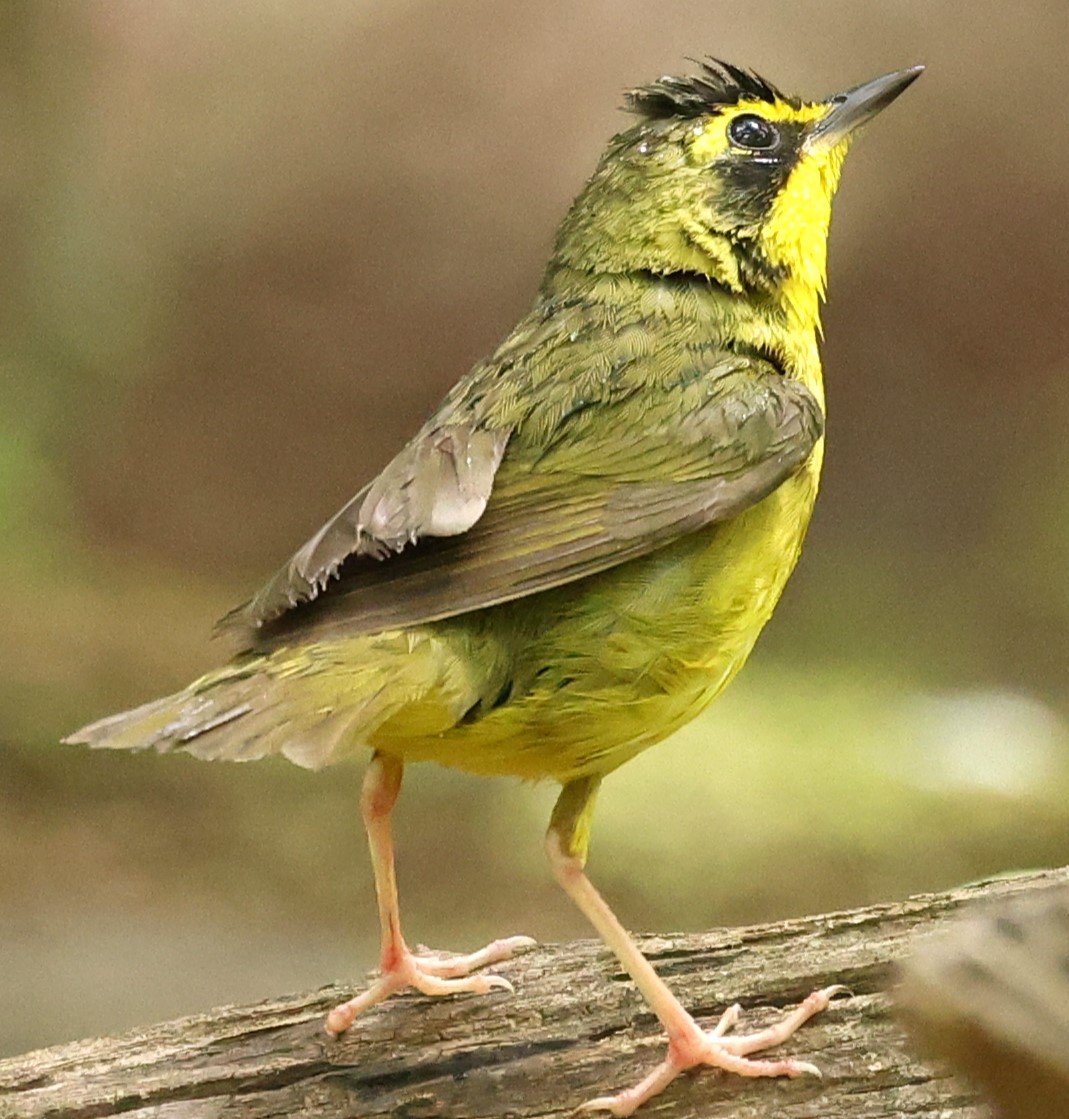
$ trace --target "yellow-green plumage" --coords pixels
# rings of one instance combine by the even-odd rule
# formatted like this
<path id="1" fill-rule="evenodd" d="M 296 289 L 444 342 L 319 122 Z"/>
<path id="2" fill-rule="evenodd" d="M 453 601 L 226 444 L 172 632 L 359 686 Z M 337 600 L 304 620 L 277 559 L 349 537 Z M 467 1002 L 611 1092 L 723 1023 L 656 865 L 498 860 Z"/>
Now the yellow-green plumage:
<path id="1" fill-rule="evenodd" d="M 788 99 L 748 71 L 711 61 L 696 78 L 664 78 L 630 95 L 640 123 L 616 137 L 563 223 L 535 305 L 493 355 L 473 368 L 387 468 L 316 533 L 256 596 L 223 621 L 246 647 L 230 664 L 177 694 L 84 728 L 73 739 L 107 747 L 183 749 L 207 758 L 243 760 L 275 753 L 318 767 L 361 749 L 374 750 L 361 795 L 382 930 L 379 979 L 326 1015 L 326 1032 L 338 1038 L 368 1009 L 406 986 L 434 995 L 509 987 L 501 977 L 470 974 L 529 943 L 528 937 L 502 939 L 467 957 L 413 954 L 402 933 L 389 819 L 407 762 L 429 760 L 476 773 L 555 779 L 562 784 L 545 843 L 553 873 L 614 953 L 669 1035 L 666 1059 L 634 1088 L 589 1101 L 584 1107 L 627 1117 L 685 1070 L 704 1063 L 747 1076 L 797 1076 L 818 1071 L 805 1061 L 752 1059 L 827 1007 L 838 985 L 814 992 L 775 1028 L 724 1038 L 738 1007 L 707 1033 L 672 995 L 583 872 L 596 791 L 603 776 L 697 715 L 742 667 L 797 561 L 817 494 L 823 450 L 824 396 L 817 342 L 830 208 L 851 131 L 910 85 L 920 68 L 885 76 L 820 104 Z"/>
<path id="2" fill-rule="evenodd" d="M 641 122 L 616 138 L 564 222 L 535 306 L 493 355 L 472 370 L 394 463 L 318 534 L 229 624 L 242 635 L 247 650 L 182 693 L 88 727 L 73 738 L 108 747 L 185 749 L 204 757 L 242 760 L 276 752 L 315 767 L 368 747 L 407 761 L 430 760 L 472 772 L 566 781 L 605 774 L 695 716 L 742 666 L 799 556 L 817 492 L 823 445 L 823 389 L 817 343 L 830 206 L 849 136 L 813 139 L 830 106 L 786 99 L 751 75 L 726 68 L 719 102 L 712 82 L 692 106 L 667 79 L 632 95 Z M 732 121 L 758 116 L 777 132 L 777 149 L 749 149 L 731 140 Z"/>

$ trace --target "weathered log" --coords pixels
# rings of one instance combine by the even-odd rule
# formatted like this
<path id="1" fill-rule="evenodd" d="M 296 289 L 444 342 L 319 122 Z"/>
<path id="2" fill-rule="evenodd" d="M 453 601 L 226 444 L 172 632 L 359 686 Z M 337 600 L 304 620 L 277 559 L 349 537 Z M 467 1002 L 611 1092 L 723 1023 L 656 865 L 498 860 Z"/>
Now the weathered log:
<path id="1" fill-rule="evenodd" d="M 899 1011 L 927 1051 L 945 1058 L 982 1088 L 1002 1119 L 1059 1119 L 1069 1116 L 1069 885 L 1064 884 L 1002 897 L 971 909 L 924 943 L 903 965 L 894 998 Z"/>
<path id="2" fill-rule="evenodd" d="M 539 947 L 496 969 L 515 984 L 517 993 L 440 999 L 402 995 L 371 1011 L 336 1042 L 322 1031 L 323 1014 L 350 990 L 337 986 L 240 1008 L 226 1007 L 111 1038 L 75 1042 L 0 1061 L 0 1116 L 4 1119 L 102 1119 L 120 1114 L 132 1119 L 263 1119 L 268 1116 L 375 1117 L 567 1116 L 585 1098 L 635 1082 L 663 1056 L 659 1027 L 613 959 L 596 941 Z M 642 937 L 641 944 L 659 971 L 698 1016 L 712 1021 L 731 1001 L 743 1004 L 743 1027 L 765 1025 L 814 988 L 840 981 L 852 990 L 783 1046 L 782 1051 L 818 1064 L 824 1079 L 744 1081 L 709 1070 L 679 1079 L 640 1114 L 672 1119 L 701 1116 L 705 1119 L 876 1119 L 906 1116 L 948 1119 L 989 1119 L 992 1113 L 969 1085 L 918 1058 L 891 1013 L 889 991 L 895 963 L 927 932 L 938 929 L 965 904 L 985 897 L 1002 897 L 1069 882 L 1069 869 L 1006 878 L 896 903 L 705 934 Z"/>

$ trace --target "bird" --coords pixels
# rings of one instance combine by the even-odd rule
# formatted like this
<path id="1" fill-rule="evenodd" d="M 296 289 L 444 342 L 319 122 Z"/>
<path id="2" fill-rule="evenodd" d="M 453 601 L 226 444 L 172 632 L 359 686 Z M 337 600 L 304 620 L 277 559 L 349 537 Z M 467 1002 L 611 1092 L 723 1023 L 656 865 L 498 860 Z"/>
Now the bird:
<path id="1" fill-rule="evenodd" d="M 390 819 L 407 765 L 427 760 L 474 774 L 554 781 L 562 787 L 546 832 L 552 873 L 625 968 L 665 1029 L 668 1053 L 639 1085 L 587 1101 L 584 1107 L 628 1116 L 685 1070 L 708 1064 L 747 1077 L 817 1073 L 807 1062 L 753 1057 L 784 1040 L 839 992 L 837 985 L 815 992 L 775 1027 L 736 1035 L 731 1011 L 705 1031 L 659 978 L 585 872 L 594 803 L 603 778 L 701 713 L 743 666 L 799 557 L 818 490 L 824 447 L 825 401 L 819 346 L 831 207 L 847 150 L 859 129 L 912 84 L 924 67 L 900 69 L 820 101 L 788 96 L 753 70 L 708 57 L 690 75 L 662 77 L 624 94 L 632 120 L 609 144 L 561 224 L 535 302 L 498 347 L 461 378 L 415 436 L 253 596 L 219 623 L 239 644 L 234 658 L 181 691 L 87 726 L 64 741 L 236 761 L 281 755 L 309 769 L 370 753 L 359 802 L 371 852 L 381 930 L 379 976 L 368 989 L 329 1012 L 325 1030 L 337 1038 L 371 1007 L 407 986 L 431 996 L 509 988 L 506 979 L 480 971 L 533 943 L 509 936 L 467 956 L 432 955 L 409 948 L 400 919 Z"/>

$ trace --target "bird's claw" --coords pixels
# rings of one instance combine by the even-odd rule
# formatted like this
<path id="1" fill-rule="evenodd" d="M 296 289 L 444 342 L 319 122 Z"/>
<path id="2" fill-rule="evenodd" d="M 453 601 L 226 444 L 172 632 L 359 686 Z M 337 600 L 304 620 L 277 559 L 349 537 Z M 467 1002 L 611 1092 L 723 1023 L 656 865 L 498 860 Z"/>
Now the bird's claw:
<path id="1" fill-rule="evenodd" d="M 335 1038 L 349 1029 L 359 1015 L 398 991 L 411 987 L 428 996 L 440 996 L 463 993 L 486 994 L 493 990 L 516 991 L 510 981 L 498 975 L 469 974 L 474 970 L 509 958 L 519 950 L 536 944 L 532 937 L 518 936 L 497 940 L 475 953 L 453 956 L 431 953 L 422 947 L 418 955 L 405 948 L 397 953 L 396 962 L 379 976 L 367 990 L 331 1010 L 325 1021 L 325 1031 Z"/>
<path id="2" fill-rule="evenodd" d="M 579 1106 L 574 1114 L 603 1111 L 619 1119 L 632 1115 L 641 1105 L 656 1096 L 682 1072 L 704 1064 L 746 1077 L 788 1077 L 812 1076 L 822 1080 L 822 1072 L 813 1063 L 788 1058 L 780 1060 L 751 1059 L 748 1055 L 779 1045 L 811 1017 L 827 1008 L 831 998 L 848 990 L 843 985 L 834 985 L 814 992 L 779 1023 L 748 1035 L 725 1036 L 738 1022 L 741 1011 L 737 1003 L 725 1010 L 715 1027 L 707 1031 L 696 1030 L 671 1039 L 667 1058 L 640 1083 L 614 1095 L 597 1097 Z"/>

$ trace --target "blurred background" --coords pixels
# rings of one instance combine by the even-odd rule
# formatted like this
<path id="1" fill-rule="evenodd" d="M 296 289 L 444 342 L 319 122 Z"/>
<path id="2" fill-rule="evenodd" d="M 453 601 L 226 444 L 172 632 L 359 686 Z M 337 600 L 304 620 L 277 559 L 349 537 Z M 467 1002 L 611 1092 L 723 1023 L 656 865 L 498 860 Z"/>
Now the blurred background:
<path id="1" fill-rule="evenodd" d="M 1069 99 L 1069 7 L 1061 0 L 932 5 L 925 0 L 770 2 L 604 0 L 257 2 L 86 0 L 78 4 L 4 4 L 0 8 L 0 1009 L 0 1054 L 361 975 L 374 963 L 377 920 L 357 808 L 358 766 L 309 774 L 280 762 L 227 768 L 178 757 L 96 755 L 56 743 L 79 724 L 178 687 L 225 655 L 209 631 L 393 454 L 452 382 L 499 340 L 532 299 L 556 224 L 622 118 L 620 91 L 710 53 L 754 67 L 787 89 L 818 97 L 916 61 L 930 69 L 851 154 L 833 222 L 825 353 L 830 409 L 825 485 L 802 565 L 741 680 L 696 724 L 611 777 L 601 800 L 590 869 L 627 924 L 639 930 L 697 929 L 890 899 L 999 872 L 1069 861 L 1069 381 L 1068 149 L 1061 106 Z M 459 950 L 517 931 L 545 940 L 590 935 L 543 868 L 541 838 L 554 790 L 412 768 L 397 817 L 403 908 L 410 939 Z"/>

